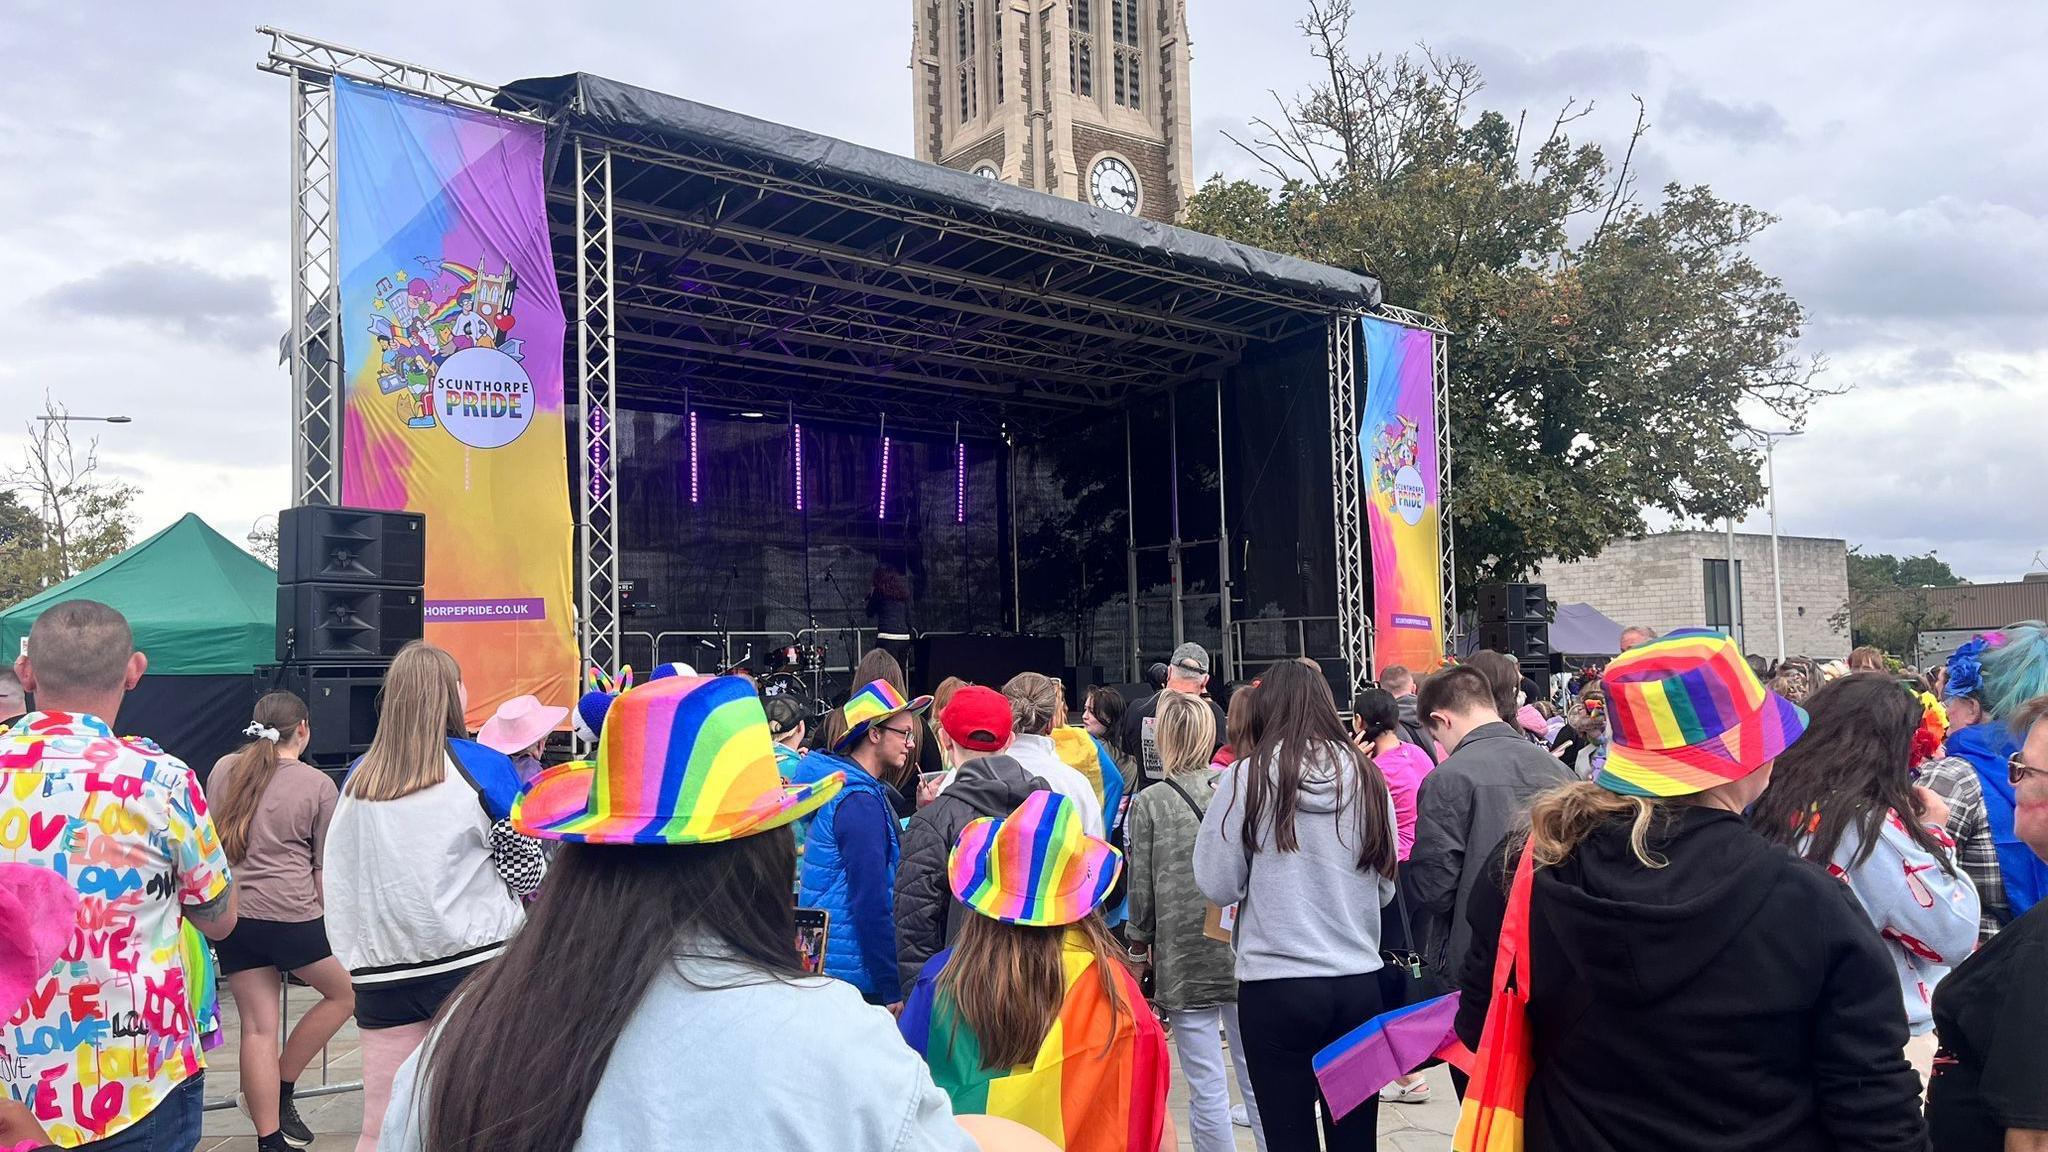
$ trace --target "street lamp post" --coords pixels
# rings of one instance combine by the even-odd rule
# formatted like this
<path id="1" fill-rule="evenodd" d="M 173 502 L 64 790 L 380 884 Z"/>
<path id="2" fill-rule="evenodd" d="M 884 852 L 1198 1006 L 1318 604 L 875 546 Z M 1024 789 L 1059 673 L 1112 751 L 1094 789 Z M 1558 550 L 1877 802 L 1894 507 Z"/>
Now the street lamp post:
<path id="1" fill-rule="evenodd" d="M 1756 434 L 1763 436 L 1766 455 L 1768 501 L 1771 544 L 1778 660 L 1782 663 L 1787 656 L 1779 540 L 1774 463 L 1774 449 L 1776 441 L 1802 435 L 1799 430 L 1784 432 L 1763 431 Z"/>

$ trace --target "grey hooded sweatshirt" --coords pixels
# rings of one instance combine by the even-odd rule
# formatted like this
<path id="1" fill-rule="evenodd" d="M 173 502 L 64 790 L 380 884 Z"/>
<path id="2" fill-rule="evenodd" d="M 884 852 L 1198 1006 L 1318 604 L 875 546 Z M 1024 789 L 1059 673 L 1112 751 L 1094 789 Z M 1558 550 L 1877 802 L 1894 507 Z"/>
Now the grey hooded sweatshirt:
<path id="1" fill-rule="evenodd" d="M 1239 904 L 1233 944 L 1239 981 L 1360 975 L 1380 969 L 1381 910 L 1394 896 L 1394 881 L 1358 865 L 1357 806 L 1361 801 L 1358 778 L 1347 757 L 1340 761 L 1333 746 L 1321 750 L 1304 769 L 1295 818 L 1296 852 L 1280 852 L 1274 847 L 1270 815 L 1262 822 L 1249 860 L 1243 845 L 1247 772 L 1276 770 L 1270 752 L 1251 764 L 1239 760 L 1219 775 L 1214 800 L 1208 805 L 1194 851 L 1194 875 L 1206 898 L 1219 905 Z M 1393 836 L 1393 804 L 1382 783 L 1382 809 Z"/>

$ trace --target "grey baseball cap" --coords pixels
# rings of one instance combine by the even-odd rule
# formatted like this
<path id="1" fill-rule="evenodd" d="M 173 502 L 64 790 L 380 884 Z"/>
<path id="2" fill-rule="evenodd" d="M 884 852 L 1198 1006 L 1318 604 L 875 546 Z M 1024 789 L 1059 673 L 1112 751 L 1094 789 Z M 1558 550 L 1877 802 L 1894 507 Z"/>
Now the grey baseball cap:
<path id="1" fill-rule="evenodd" d="M 1183 643 L 1172 652 L 1171 665 L 1177 669 L 1206 676 L 1210 671 L 1210 663 L 1208 651 L 1197 643 Z"/>

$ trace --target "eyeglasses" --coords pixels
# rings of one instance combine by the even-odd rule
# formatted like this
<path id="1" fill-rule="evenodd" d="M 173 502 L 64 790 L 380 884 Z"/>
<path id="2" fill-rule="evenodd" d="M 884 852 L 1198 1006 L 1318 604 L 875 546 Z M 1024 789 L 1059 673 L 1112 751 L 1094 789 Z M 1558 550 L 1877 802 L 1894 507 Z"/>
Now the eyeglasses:
<path id="1" fill-rule="evenodd" d="M 885 726 L 877 726 L 880 732 L 894 735 L 908 742 L 912 740 L 915 726 L 901 728 Z"/>
<path id="2" fill-rule="evenodd" d="M 2025 763 L 2020 753 L 2014 753 L 2007 761 L 2009 783 L 2014 787 L 2018 787 L 2030 776 L 2048 777 L 2048 769 L 2031 766 Z"/>

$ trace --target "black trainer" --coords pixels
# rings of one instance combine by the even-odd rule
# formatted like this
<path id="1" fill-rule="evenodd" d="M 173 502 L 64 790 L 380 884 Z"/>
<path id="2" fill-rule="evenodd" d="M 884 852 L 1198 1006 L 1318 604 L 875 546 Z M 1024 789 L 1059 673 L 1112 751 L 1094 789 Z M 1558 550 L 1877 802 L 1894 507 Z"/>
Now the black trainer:
<path id="1" fill-rule="evenodd" d="M 257 1148 L 258 1152 L 290 1152 L 294 1147 L 290 1142 L 286 1140 L 281 1131 L 258 1137 Z"/>
<path id="2" fill-rule="evenodd" d="M 280 1096 L 279 1112 L 280 1128 L 279 1134 L 292 1147 L 302 1149 L 311 1145 L 314 1140 L 314 1134 L 304 1122 L 297 1109 L 291 1095 L 287 1093 Z"/>

